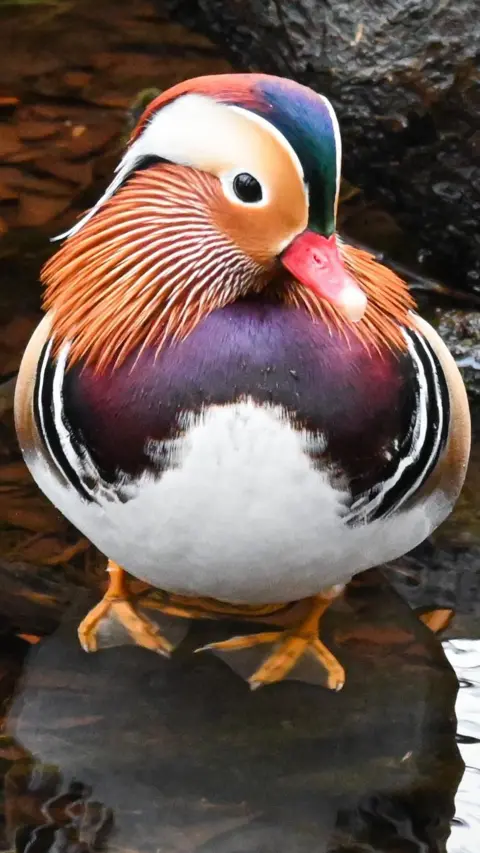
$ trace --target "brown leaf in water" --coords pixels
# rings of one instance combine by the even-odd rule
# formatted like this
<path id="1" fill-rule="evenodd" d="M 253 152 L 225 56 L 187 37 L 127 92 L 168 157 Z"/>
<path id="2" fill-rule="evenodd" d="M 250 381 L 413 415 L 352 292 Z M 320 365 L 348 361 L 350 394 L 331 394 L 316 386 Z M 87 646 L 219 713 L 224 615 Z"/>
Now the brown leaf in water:
<path id="1" fill-rule="evenodd" d="M 84 186 L 88 185 L 92 180 L 92 175 L 93 171 L 91 162 L 68 162 L 59 159 L 53 155 L 40 157 L 36 162 L 36 167 L 43 172 L 50 174 L 61 180 Z"/>
<path id="2" fill-rule="evenodd" d="M 23 462 L 20 461 L 14 462 L 7 463 L 0 467 L 0 484 L 20 484 L 31 483 L 32 479 L 27 467 Z"/>
<path id="3" fill-rule="evenodd" d="M 118 126 L 117 122 L 107 121 L 100 125 L 92 125 L 86 126 L 82 124 L 73 125 L 71 132 L 71 139 L 60 145 L 63 156 L 70 160 L 89 156 L 102 150 L 118 133 Z"/>
<path id="4" fill-rule="evenodd" d="M 77 70 L 72 70 L 66 72 L 63 76 L 63 80 L 67 85 L 73 89 L 81 89 L 88 85 L 93 80 L 93 73 Z"/>
<path id="5" fill-rule="evenodd" d="M 419 614 L 419 619 L 434 633 L 438 633 L 448 627 L 454 615 L 455 611 L 451 609 L 442 609 L 438 608 L 430 611 L 424 612 Z"/>
<path id="6" fill-rule="evenodd" d="M 0 96 L 0 108 L 10 107 L 14 107 L 18 105 L 20 101 L 18 97 L 10 96 Z"/>
<path id="7" fill-rule="evenodd" d="M 35 532 L 59 532 L 66 529 L 66 523 L 61 515 L 52 507 L 42 501 L 33 499 L 26 501 L 18 501 L 8 495 L 1 494 L 0 499 L 0 522 Z"/>
<path id="8" fill-rule="evenodd" d="M 59 125 L 53 122 L 30 120 L 32 121 L 21 121 L 18 126 L 18 130 L 19 136 L 22 141 L 32 142 L 49 138 L 57 135 L 60 130 Z"/>
<path id="9" fill-rule="evenodd" d="M 81 538 L 75 543 L 64 548 L 60 553 L 50 557 L 50 558 L 44 560 L 45 564 L 53 566 L 69 562 L 76 556 L 86 551 L 90 547 L 90 543 L 86 538 Z"/>
<path id="10" fill-rule="evenodd" d="M 58 538 L 50 535 L 45 536 L 42 531 L 30 537 L 24 537 L 22 541 L 18 544 L 14 552 L 8 554 L 8 559 L 14 559 L 32 563 L 38 565 L 50 565 L 49 561 L 57 555 L 63 553 L 65 549 L 65 543 Z"/>
<path id="11" fill-rule="evenodd" d="M 71 134 L 74 139 L 75 139 L 84 134 L 87 128 L 83 125 L 77 125 L 73 127 L 72 126 Z"/>
<path id="12" fill-rule="evenodd" d="M 42 593 L 36 592 L 32 590 L 26 590 L 23 596 L 27 601 L 38 604 L 43 606 L 56 605 L 56 600 L 54 596 Z"/>
<path id="13" fill-rule="evenodd" d="M 2 181 L 0 184 L 0 202 L 13 202 L 17 200 L 19 192 L 15 190 Z"/>
<path id="14" fill-rule="evenodd" d="M 24 193 L 20 199 L 19 211 L 16 223 L 18 227 L 38 227 L 47 224 L 70 206 L 71 199 L 66 197 L 45 197 L 32 193 Z"/>
<path id="15" fill-rule="evenodd" d="M 16 636 L 23 640 L 31 645 L 36 645 L 41 639 L 41 637 L 37 635 L 20 633 L 16 635 Z"/>
<path id="16" fill-rule="evenodd" d="M 16 128 L 10 125 L 2 125 L 2 131 L 0 135 L 0 161 L 19 150 L 21 146 L 16 129 Z"/>

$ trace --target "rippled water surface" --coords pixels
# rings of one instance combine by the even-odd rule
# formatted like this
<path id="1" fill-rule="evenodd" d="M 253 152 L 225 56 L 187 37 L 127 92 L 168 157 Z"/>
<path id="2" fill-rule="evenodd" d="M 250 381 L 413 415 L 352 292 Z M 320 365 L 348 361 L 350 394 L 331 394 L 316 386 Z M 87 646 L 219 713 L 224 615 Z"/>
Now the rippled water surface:
<path id="1" fill-rule="evenodd" d="M 474 853 L 480 843 L 480 640 L 458 639 L 444 642 L 443 647 L 447 658 L 454 669 L 459 682 L 459 690 L 456 704 L 457 726 L 457 743 L 465 768 L 455 796 L 455 816 L 452 822 L 451 834 L 447 846 L 449 853 Z"/>

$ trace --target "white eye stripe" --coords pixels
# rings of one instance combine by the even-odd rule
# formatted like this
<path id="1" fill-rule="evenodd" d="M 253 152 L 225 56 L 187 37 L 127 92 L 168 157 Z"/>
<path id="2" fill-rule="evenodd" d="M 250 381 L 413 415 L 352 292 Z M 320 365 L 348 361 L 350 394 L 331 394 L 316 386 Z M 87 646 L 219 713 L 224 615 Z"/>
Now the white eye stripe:
<path id="1" fill-rule="evenodd" d="M 298 157 L 289 142 L 271 123 L 245 109 L 219 103 L 203 95 L 189 94 L 178 98 L 155 113 L 138 137 L 129 147 L 118 165 L 113 179 L 97 203 L 68 231 L 54 239 L 58 240 L 75 235 L 97 212 L 106 201 L 110 199 L 131 174 L 146 157 L 154 157 L 216 174 L 223 178 L 222 169 L 219 173 L 214 165 L 230 161 L 230 172 L 232 162 L 242 160 L 241 148 L 244 143 L 247 124 L 238 123 L 240 118 L 245 122 L 258 124 L 287 151 L 293 166 L 304 183 L 303 171 Z M 267 189 L 259 174 L 254 174 L 261 184 L 263 193 L 267 198 Z M 256 170 L 246 163 L 244 171 L 253 174 Z"/>
<path id="2" fill-rule="evenodd" d="M 337 116 L 333 107 L 329 100 L 324 95 L 320 96 L 328 111 L 332 125 L 334 135 L 336 159 L 336 185 L 335 208 L 336 209 L 338 202 L 340 188 L 342 156 L 342 144 L 340 128 Z"/>
<path id="3" fill-rule="evenodd" d="M 245 117 L 251 122 L 255 123 L 260 126 L 274 138 L 288 153 L 303 183 L 305 183 L 304 171 L 300 160 L 292 146 L 281 132 L 273 124 L 263 117 L 244 108 L 236 106 L 230 106 L 229 109 Z"/>

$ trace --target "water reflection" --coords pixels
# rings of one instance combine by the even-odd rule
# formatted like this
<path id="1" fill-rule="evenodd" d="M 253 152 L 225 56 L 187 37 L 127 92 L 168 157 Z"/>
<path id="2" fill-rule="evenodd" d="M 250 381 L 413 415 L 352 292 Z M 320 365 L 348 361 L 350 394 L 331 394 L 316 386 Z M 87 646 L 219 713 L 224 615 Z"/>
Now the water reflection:
<path id="1" fill-rule="evenodd" d="M 480 640 L 458 639 L 446 641 L 443 645 L 446 656 L 456 673 L 459 681 L 459 690 L 456 704 L 457 724 L 457 739 L 460 752 L 465 765 L 464 773 L 455 797 L 455 818 L 452 824 L 451 834 L 448 844 L 448 853 L 477 853 L 480 841 Z"/>
<path id="2" fill-rule="evenodd" d="M 455 793 L 463 768 L 455 743 L 454 703 L 458 686 L 437 642 L 387 586 L 377 583 L 354 588 L 346 605 L 335 616 L 332 640 L 350 675 L 344 692 L 336 695 L 311 685 L 291 682 L 254 693 L 222 662 L 209 655 L 193 657 L 182 652 L 170 663 L 140 649 L 123 647 L 87 657 L 78 647 L 75 632 L 78 614 L 72 614 L 58 632 L 34 649 L 28 659 L 20 689 L 9 714 L 8 729 L 14 736 L 15 760 L 9 764 L 5 780 L 6 841 L 20 851 L 84 851 L 92 849 L 214 853 L 414 853 L 445 852 Z"/>

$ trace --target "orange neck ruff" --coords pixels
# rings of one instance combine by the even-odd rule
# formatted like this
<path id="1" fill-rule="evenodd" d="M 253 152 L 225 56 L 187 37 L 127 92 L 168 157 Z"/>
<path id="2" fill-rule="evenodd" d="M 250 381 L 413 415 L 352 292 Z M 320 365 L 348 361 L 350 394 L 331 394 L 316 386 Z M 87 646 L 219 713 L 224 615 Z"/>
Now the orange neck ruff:
<path id="1" fill-rule="evenodd" d="M 44 306 L 53 312 L 53 333 L 56 350 L 68 340 L 70 364 L 82 360 L 100 370 L 120 364 L 133 352 L 148 346 L 160 348 L 169 339 L 182 339 L 208 314 L 252 292 L 261 292 L 272 278 L 272 271 L 260 266 L 219 230 L 211 216 L 211 208 L 215 202 L 216 182 L 211 176 L 189 169 L 162 165 L 136 173 L 77 233 L 70 237 L 44 267 L 41 278 L 46 286 Z M 308 311 L 314 320 L 341 331 L 353 331 L 367 346 L 406 349 L 401 326 L 411 326 L 410 312 L 414 303 L 404 282 L 367 252 L 342 243 L 341 252 L 346 267 L 367 294 L 368 305 L 364 318 L 357 324 L 350 323 L 337 311 L 293 280 L 283 281 L 276 293 L 280 300 Z"/>

